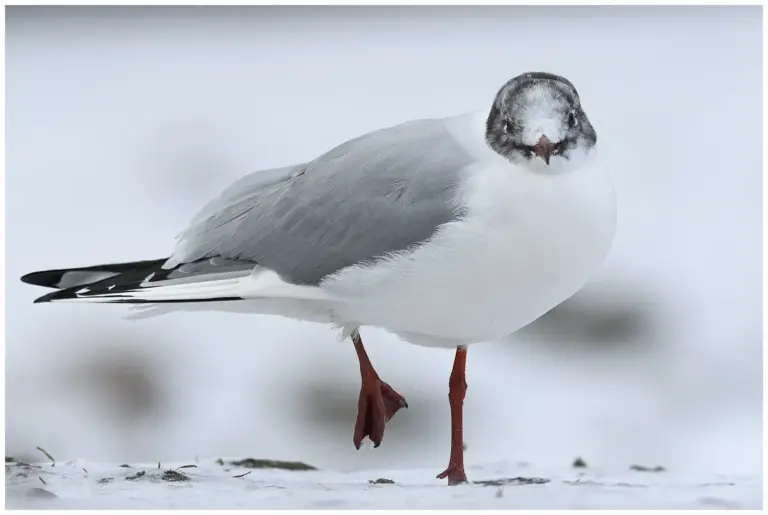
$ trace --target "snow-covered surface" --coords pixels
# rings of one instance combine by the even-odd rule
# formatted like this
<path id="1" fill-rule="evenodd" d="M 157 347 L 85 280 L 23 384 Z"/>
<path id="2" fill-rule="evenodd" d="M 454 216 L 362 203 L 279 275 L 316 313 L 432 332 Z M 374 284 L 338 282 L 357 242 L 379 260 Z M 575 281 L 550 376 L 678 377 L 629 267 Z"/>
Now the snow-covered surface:
<path id="1" fill-rule="evenodd" d="M 187 479 L 173 482 L 163 478 L 164 472 L 190 463 L 134 464 L 131 468 L 123 468 L 117 463 L 75 462 L 51 464 L 42 463 L 31 466 L 6 465 L 6 508 L 112 508 L 294 508 L 507 508 L 559 509 L 580 508 L 654 509 L 696 508 L 761 509 L 761 481 L 758 476 L 705 474 L 597 469 L 541 469 L 525 464 L 498 463 L 467 467 L 471 481 L 493 481 L 491 485 L 474 483 L 451 487 L 434 478 L 436 470 L 416 469 L 395 469 L 348 472 L 316 471 L 296 471 L 232 467 L 225 458 L 223 466 L 214 460 L 201 460 L 196 466 L 178 469 Z M 382 478 L 393 480 L 393 484 L 370 483 Z"/>

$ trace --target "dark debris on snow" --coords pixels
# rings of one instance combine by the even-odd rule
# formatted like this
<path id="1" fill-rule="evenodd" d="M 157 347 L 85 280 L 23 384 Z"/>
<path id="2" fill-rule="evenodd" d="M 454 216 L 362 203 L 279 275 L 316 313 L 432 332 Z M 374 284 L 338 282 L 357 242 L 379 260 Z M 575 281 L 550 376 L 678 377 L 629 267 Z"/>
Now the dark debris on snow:
<path id="1" fill-rule="evenodd" d="M 276 469 L 296 471 L 305 471 L 318 470 L 317 468 L 302 462 L 263 459 L 245 458 L 245 459 L 229 462 L 230 465 L 240 467 L 255 469 Z M 224 461 L 220 459 L 216 462 L 221 465 L 224 465 Z"/>
<path id="2" fill-rule="evenodd" d="M 474 481 L 471 483 L 485 486 L 504 486 L 527 485 L 532 485 L 550 483 L 549 479 L 537 477 L 517 477 L 513 478 L 505 478 L 494 480 Z"/>
<path id="3" fill-rule="evenodd" d="M 368 480 L 369 484 L 395 484 L 395 481 L 391 479 L 385 478 L 379 478 L 375 480 Z"/>
<path id="4" fill-rule="evenodd" d="M 662 466 L 649 467 L 640 465 L 631 465 L 629 470 L 644 472 L 663 472 L 667 470 Z"/>

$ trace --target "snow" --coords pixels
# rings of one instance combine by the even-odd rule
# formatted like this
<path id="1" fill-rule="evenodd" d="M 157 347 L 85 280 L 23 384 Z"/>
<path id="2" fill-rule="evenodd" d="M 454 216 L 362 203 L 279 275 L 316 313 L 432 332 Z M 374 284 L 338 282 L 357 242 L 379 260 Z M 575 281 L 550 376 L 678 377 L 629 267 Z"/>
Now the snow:
<path id="1" fill-rule="evenodd" d="M 233 509 L 319 509 L 340 508 L 381 509 L 424 508 L 549 509 L 655 509 L 704 508 L 757 509 L 761 507 L 761 479 L 754 475 L 687 474 L 670 471 L 651 472 L 611 469 L 540 469 L 527 464 L 499 463 L 468 467 L 467 472 L 473 483 L 451 487 L 434 478 L 436 470 L 416 469 L 388 469 L 348 472 L 318 471 L 297 471 L 232 467 L 225 458 L 223 466 L 214 460 L 204 460 L 191 467 L 176 469 L 189 463 L 134 464 L 130 469 L 115 463 L 77 461 L 64 464 L 39 463 L 29 467 L 6 464 L 7 508 L 108 509 L 184 508 Z M 189 479 L 181 481 L 170 481 L 162 478 L 165 471 L 176 470 Z M 393 480 L 394 484 L 373 484 L 380 478 Z M 490 480 L 492 484 L 476 483 Z"/>

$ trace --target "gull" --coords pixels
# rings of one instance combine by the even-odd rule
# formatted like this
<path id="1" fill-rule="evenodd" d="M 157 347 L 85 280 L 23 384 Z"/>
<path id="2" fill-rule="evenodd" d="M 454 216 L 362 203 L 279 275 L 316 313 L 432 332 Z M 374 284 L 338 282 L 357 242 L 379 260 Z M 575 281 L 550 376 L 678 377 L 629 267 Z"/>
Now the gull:
<path id="1" fill-rule="evenodd" d="M 368 133 L 339 145 L 309 162 L 247 174 L 206 205 L 179 236 L 170 255 L 161 259 L 34 272 L 21 277 L 23 282 L 57 289 L 34 302 L 98 302 L 139 304 L 149 308 L 151 316 L 180 310 L 197 309 L 273 315 L 330 324 L 351 340 L 359 360 L 361 385 L 353 442 L 358 449 L 366 436 L 378 447 L 382 442 L 386 423 L 406 404 L 406 399 L 380 378 L 367 354 L 359 331 L 362 326 L 380 327 L 412 344 L 456 350 L 448 383 L 452 441 L 447 469 L 437 476 L 452 485 L 466 482 L 463 451 L 463 405 L 467 387 L 465 372 L 468 345 L 502 339 L 529 324 L 576 293 L 597 270 L 611 249 L 616 223 L 616 201 L 610 176 L 598 163 L 596 133 L 570 80 L 548 72 L 527 72 L 510 79 L 497 92 L 490 108 L 436 119 L 418 119 Z"/>

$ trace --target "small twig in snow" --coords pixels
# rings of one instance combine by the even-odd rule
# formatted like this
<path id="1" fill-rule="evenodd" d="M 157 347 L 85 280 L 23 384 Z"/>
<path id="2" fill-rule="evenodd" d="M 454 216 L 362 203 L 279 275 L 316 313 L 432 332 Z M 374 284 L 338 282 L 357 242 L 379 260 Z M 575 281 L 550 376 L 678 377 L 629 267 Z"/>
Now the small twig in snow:
<path id="1" fill-rule="evenodd" d="M 38 476 L 38 478 L 42 483 L 43 485 L 47 485 L 47 482 L 40 476 Z"/>
<path id="2" fill-rule="evenodd" d="M 36 449 L 41 452 L 52 462 L 52 466 L 55 466 L 56 461 L 46 450 L 39 446 L 37 446 Z"/>
<path id="3" fill-rule="evenodd" d="M 233 476 L 233 478 L 241 478 L 248 475 L 252 473 L 252 471 L 245 472 L 245 473 Z"/>

